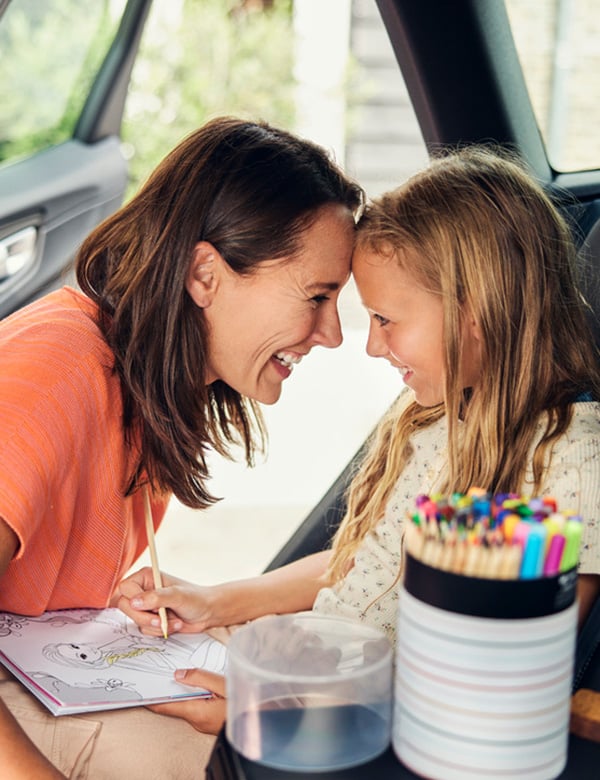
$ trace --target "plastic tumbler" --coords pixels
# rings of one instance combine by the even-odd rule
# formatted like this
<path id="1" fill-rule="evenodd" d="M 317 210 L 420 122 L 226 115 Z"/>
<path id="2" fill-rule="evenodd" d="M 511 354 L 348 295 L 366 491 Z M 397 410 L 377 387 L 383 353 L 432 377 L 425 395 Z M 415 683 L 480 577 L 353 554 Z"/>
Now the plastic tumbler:
<path id="1" fill-rule="evenodd" d="M 393 651 L 384 634 L 359 622 L 309 613 L 269 616 L 249 623 L 234 633 L 229 644 L 226 674 L 227 692 L 227 713 L 226 736 L 235 749 L 248 759 L 273 768 L 306 773 L 341 769 L 367 762 L 385 751 L 390 741 L 393 691 L 392 678 Z"/>

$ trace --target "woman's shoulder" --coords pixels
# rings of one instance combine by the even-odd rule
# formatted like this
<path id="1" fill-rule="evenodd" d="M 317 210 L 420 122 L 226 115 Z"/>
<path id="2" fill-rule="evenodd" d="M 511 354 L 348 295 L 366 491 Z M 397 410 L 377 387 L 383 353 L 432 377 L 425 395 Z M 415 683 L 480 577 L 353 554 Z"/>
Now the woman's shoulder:
<path id="1" fill-rule="evenodd" d="M 95 324 L 97 320 L 98 308 L 96 304 L 82 292 L 71 287 L 64 286 L 26 305 L 4 318 L 0 323 L 0 337 L 4 338 L 14 333 L 21 333 L 26 329 L 30 329 L 40 326 L 54 325 L 59 326 L 75 326 L 90 323 Z"/>
<path id="2" fill-rule="evenodd" d="M 28 305 L 3 320 L 0 324 L 0 345 L 2 356 L 6 359 L 43 361 L 54 356 L 59 357 L 68 364 L 72 361 L 84 361 L 87 354 L 110 356 L 110 350 L 103 337 L 98 324 L 98 307 L 82 293 L 70 287 L 64 287 Z"/>
<path id="3" fill-rule="evenodd" d="M 0 385 L 0 408 L 7 412 L 17 409 L 23 414 L 45 414 L 49 408 L 60 406 L 79 408 L 84 397 L 90 404 L 104 408 L 118 397 L 118 381 L 114 372 L 114 357 L 97 323 L 97 309 L 94 303 L 81 293 L 70 288 L 62 288 L 27 306 L 0 322 L 0 374 L 4 381 Z"/>

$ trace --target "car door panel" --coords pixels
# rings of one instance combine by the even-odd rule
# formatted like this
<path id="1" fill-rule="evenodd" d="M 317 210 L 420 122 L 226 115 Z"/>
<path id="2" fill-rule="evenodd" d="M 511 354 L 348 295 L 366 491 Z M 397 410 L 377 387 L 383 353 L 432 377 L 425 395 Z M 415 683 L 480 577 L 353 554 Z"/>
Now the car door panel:
<path id="1" fill-rule="evenodd" d="M 116 25 L 114 36 L 92 80 L 69 139 L 55 145 L 51 142 L 29 155 L 10 157 L 0 167 L 0 318 L 5 316 L 64 282 L 77 246 L 97 224 L 120 206 L 127 184 L 127 163 L 120 146 L 121 120 L 131 72 L 144 26 L 152 0 L 128 0 Z M 0 12 L 17 8 L 21 0 L 1 5 Z M 29 72 L 27 85 L 34 83 L 35 77 Z M 67 105 L 70 99 L 59 93 Z M 5 132 L 10 133 L 10 128 L 5 123 Z M 65 90 L 74 88 L 69 82 Z"/>
<path id="2" fill-rule="evenodd" d="M 73 140 L 44 151 L 34 158 L 14 163 L 2 172 L 0 196 L 0 246 L 4 247 L 5 254 L 18 235 L 29 228 L 35 229 L 35 243 L 26 262 L 16 262 L 3 269 L 1 264 L 2 252 L 0 248 L 0 317 L 5 316 L 48 288 L 51 283 L 60 282 L 67 258 L 72 258 L 79 243 L 95 225 L 119 206 L 127 180 L 126 164 L 121 152 L 118 138 L 107 138 L 94 144 L 86 144 Z"/>

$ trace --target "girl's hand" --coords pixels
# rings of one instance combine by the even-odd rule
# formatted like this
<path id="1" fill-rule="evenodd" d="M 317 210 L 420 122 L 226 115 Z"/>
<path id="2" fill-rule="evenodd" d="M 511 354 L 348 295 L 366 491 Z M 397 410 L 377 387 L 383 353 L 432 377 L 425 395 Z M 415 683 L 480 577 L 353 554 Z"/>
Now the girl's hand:
<path id="1" fill-rule="evenodd" d="M 159 618 L 157 612 L 159 607 L 167 607 L 168 633 L 194 633 L 201 632 L 215 625 L 211 605 L 214 600 L 214 588 L 195 585 L 167 574 L 161 573 L 163 587 L 155 590 L 152 569 L 147 566 L 120 582 L 117 606 L 137 624 L 142 633 L 152 636 L 162 636 Z"/>
<path id="2" fill-rule="evenodd" d="M 198 669 L 188 669 L 175 671 L 175 679 L 183 684 L 204 688 L 212 692 L 212 696 L 208 698 L 191 699 L 167 704 L 148 705 L 148 709 L 161 714 L 182 718 L 192 725 L 197 731 L 217 735 L 225 721 L 226 713 L 225 684 L 225 678 L 220 675 Z"/>

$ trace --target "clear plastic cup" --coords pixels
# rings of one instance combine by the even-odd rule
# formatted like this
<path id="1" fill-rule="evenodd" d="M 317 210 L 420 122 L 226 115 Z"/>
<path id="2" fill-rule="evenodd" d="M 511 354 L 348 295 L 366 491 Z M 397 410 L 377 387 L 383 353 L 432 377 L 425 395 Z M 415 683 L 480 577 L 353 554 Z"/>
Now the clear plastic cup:
<path id="1" fill-rule="evenodd" d="M 289 615 L 268 616 L 252 622 L 235 632 L 229 643 L 226 674 L 227 690 L 227 714 L 226 735 L 233 747 L 246 758 L 267 766 L 288 771 L 315 772 L 337 770 L 368 762 L 386 750 L 390 742 L 393 692 L 392 675 L 393 652 L 390 643 L 382 632 L 357 622 L 308 612 Z"/>

